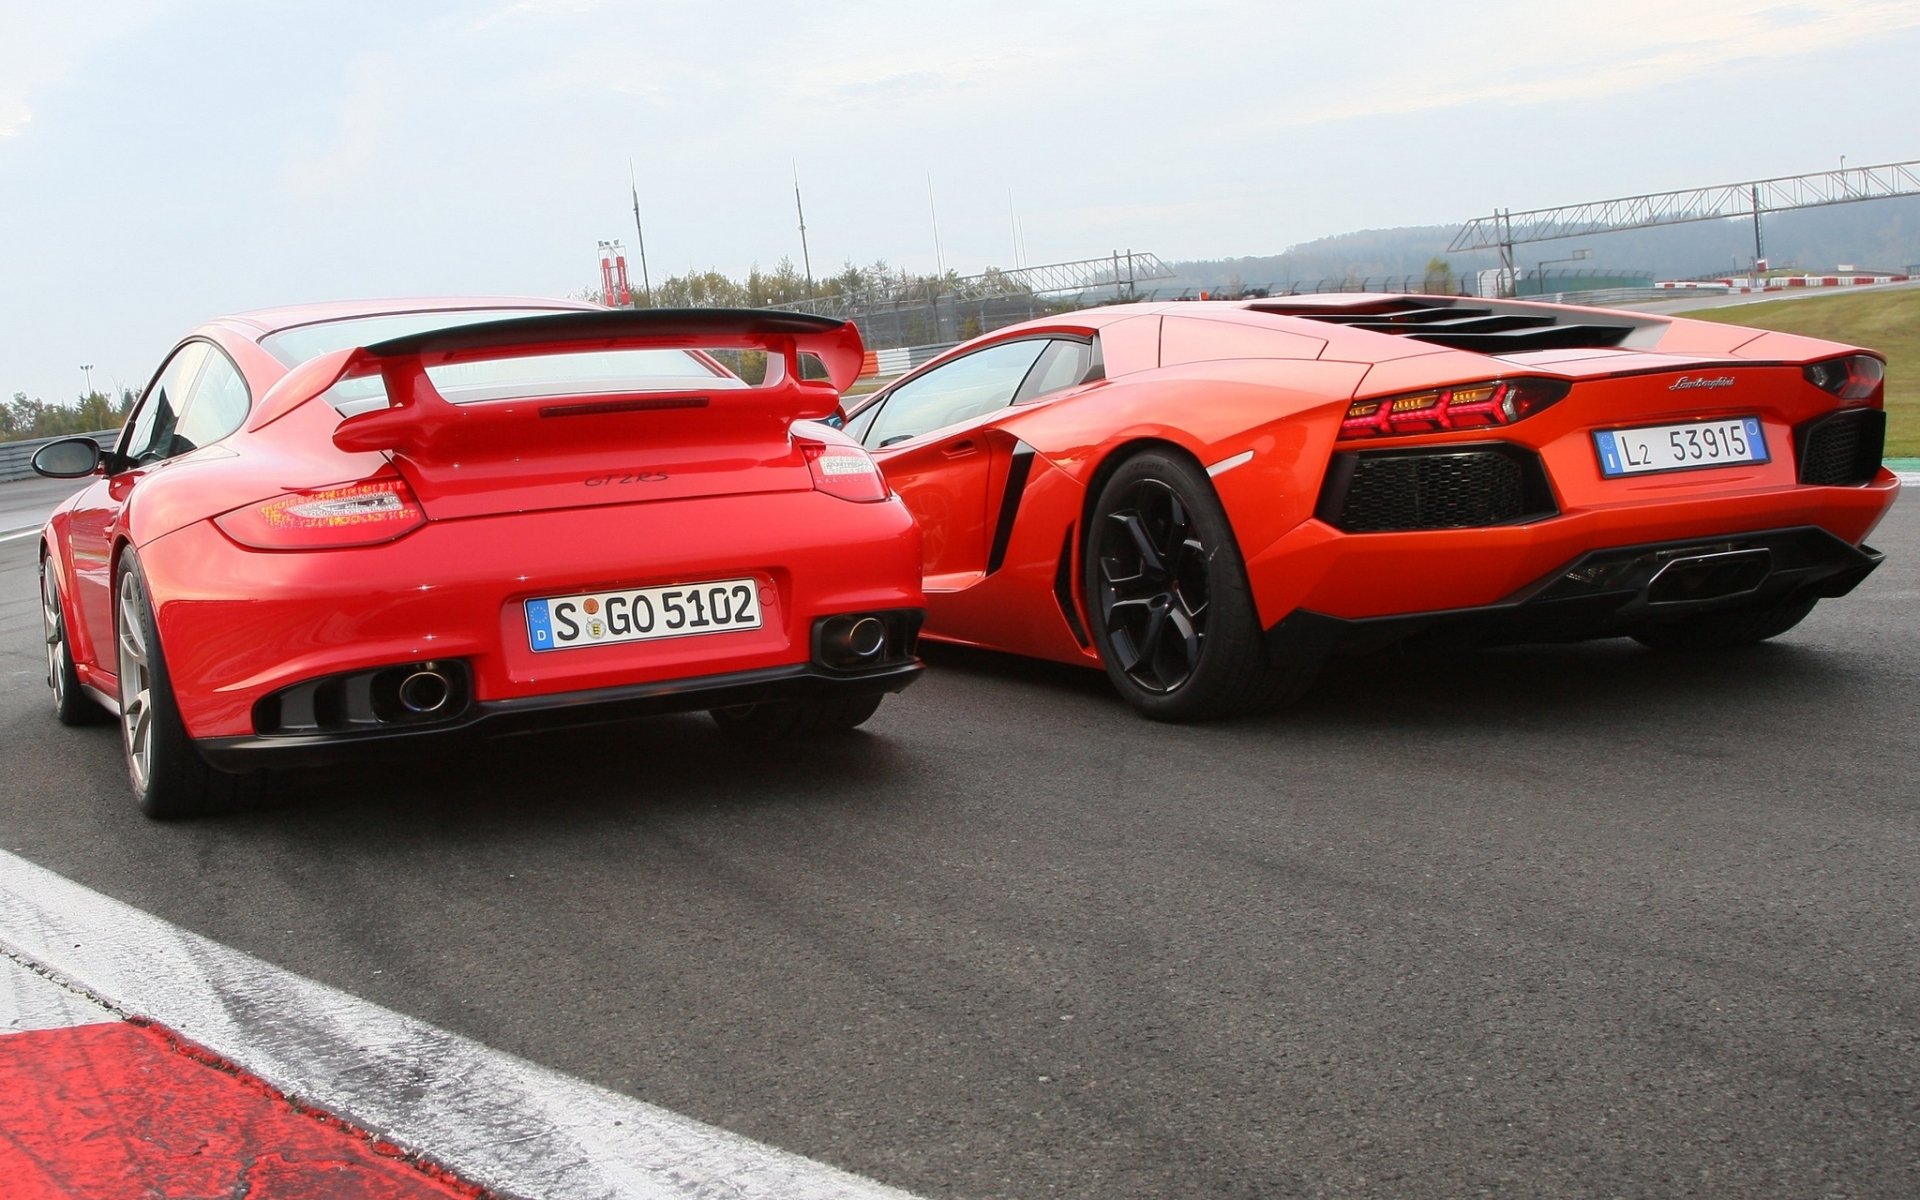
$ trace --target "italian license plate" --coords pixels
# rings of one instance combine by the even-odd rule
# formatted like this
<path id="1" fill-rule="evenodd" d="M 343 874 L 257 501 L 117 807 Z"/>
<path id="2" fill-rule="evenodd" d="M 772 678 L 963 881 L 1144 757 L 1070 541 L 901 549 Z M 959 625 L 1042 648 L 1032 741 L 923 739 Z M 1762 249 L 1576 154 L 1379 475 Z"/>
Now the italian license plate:
<path id="1" fill-rule="evenodd" d="M 763 623 L 755 579 L 734 579 L 693 584 L 588 593 L 528 600 L 524 604 L 530 646 L 535 652 L 561 650 L 756 628 Z"/>
<path id="2" fill-rule="evenodd" d="M 1603 475 L 1609 478 L 1640 474 L 1698 469 L 1727 465 L 1761 463 L 1771 461 L 1759 418 L 1742 417 L 1722 420 L 1594 432 L 1593 436 Z"/>

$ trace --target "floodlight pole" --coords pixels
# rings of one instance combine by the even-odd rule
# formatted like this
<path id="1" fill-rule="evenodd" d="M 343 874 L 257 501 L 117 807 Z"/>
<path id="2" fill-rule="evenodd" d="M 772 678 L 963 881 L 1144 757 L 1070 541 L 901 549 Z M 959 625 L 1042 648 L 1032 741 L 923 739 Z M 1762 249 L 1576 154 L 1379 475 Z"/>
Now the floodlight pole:
<path id="1" fill-rule="evenodd" d="M 811 268 L 800 188 L 797 175 L 797 161 L 793 166 L 796 206 L 799 222 L 799 231 L 803 254 L 803 262 L 806 276 L 809 298 L 813 296 L 815 288 Z"/>
<path id="2" fill-rule="evenodd" d="M 630 186 L 636 230 L 637 248 L 642 272 L 643 286 L 647 307 L 651 308 L 653 304 L 650 287 L 640 209 L 637 194 L 637 186 L 632 159 L 629 158 Z"/>

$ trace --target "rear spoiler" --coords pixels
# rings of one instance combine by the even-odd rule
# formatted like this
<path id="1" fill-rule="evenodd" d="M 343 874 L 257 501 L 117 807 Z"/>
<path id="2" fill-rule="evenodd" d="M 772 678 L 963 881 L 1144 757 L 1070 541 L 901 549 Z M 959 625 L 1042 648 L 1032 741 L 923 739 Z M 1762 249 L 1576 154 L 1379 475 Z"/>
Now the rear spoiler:
<path id="1" fill-rule="evenodd" d="M 392 407 L 348 417 L 335 432 L 334 443 L 346 451 L 395 448 L 428 441 L 445 428 L 466 424 L 486 406 L 467 408 L 449 403 L 434 386 L 425 370 L 438 365 L 593 350 L 634 349 L 757 349 L 779 357 L 786 364 L 783 380 L 772 386 L 716 394 L 722 403 L 745 403 L 788 420 L 825 418 L 835 410 L 840 394 L 858 378 L 864 355 L 860 333 L 851 322 L 792 312 L 728 309 L 658 309 L 567 312 L 462 325 L 326 353 L 298 366 L 271 388 L 252 414 L 247 428 L 257 431 L 346 379 L 382 375 Z M 673 399 L 695 400 L 678 392 L 597 393 L 571 399 L 585 409 L 605 411 L 625 398 L 645 401 L 632 407 L 674 407 Z M 801 379 L 799 355 L 816 355 L 829 374 L 826 383 Z M 541 397 L 547 408 L 570 407 L 568 397 Z"/>

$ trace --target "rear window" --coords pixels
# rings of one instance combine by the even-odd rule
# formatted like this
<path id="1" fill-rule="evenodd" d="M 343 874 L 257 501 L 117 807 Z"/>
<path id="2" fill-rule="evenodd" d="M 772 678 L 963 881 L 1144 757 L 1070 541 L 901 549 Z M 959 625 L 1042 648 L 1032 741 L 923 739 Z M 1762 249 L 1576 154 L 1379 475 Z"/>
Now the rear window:
<path id="1" fill-rule="evenodd" d="M 740 388 L 748 385 L 722 365 L 719 352 L 650 348 L 554 353 L 433 366 L 426 370 L 431 383 L 448 401 L 458 404 L 544 396 Z M 549 315 L 562 310 L 490 309 L 397 314 L 334 321 L 283 330 L 262 339 L 262 346 L 290 367 L 330 351 L 375 344 L 392 338 L 482 322 Z M 322 397 L 344 416 L 389 406 L 383 380 L 376 375 L 341 381 Z M 763 362 L 747 364 L 765 371 Z"/>

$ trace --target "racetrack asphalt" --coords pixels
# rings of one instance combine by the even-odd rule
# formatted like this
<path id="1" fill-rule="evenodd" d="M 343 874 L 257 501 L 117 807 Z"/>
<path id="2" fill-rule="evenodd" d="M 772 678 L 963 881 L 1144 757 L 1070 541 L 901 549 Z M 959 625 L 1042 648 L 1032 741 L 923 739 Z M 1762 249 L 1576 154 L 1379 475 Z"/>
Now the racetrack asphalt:
<path id="1" fill-rule="evenodd" d="M 932 652 L 933 671 L 854 738 L 771 754 L 731 749 L 698 717 L 513 743 L 407 772 L 356 771 L 309 781 L 278 804 L 212 821 L 156 827 L 130 810 L 110 730 L 58 730 L 44 708 L 29 543 L 0 543 L 0 733 L 9 748 L 0 841 L 14 855 L 225 946 L 557 1073 L 924 1196 L 1920 1195 L 1920 997 L 1913 972 L 1920 815 L 1911 737 L 1920 709 L 1920 509 L 1907 497 L 1874 538 L 1888 565 L 1775 644 L 1732 655 L 1667 656 L 1609 643 L 1345 663 L 1294 713 L 1197 729 L 1154 726 L 1120 709 L 1097 675 L 951 650 Z"/>

